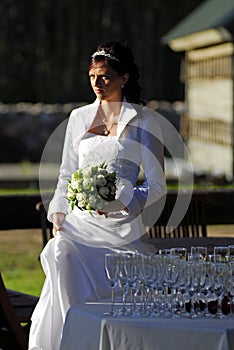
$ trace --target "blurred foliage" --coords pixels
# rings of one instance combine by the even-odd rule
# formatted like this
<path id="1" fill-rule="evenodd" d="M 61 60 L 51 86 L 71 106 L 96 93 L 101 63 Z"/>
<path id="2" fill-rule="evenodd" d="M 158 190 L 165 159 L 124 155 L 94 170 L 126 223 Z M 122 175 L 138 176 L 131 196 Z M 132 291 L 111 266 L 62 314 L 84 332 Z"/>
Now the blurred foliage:
<path id="1" fill-rule="evenodd" d="M 142 74 L 143 96 L 146 100 L 154 98 L 174 100 L 183 98 L 183 88 L 179 81 L 179 76 L 178 72 L 181 56 L 172 52 L 167 48 L 161 46 L 159 38 L 202 1 L 198 0 L 152 0 L 141 1 L 137 0 L 95 0 L 68 0 L 42 0 L 38 1 L 24 0 L 0 0 L 0 101 L 7 102 L 29 101 L 33 102 L 42 101 L 51 103 L 73 101 L 88 101 L 93 98 L 87 79 L 87 59 L 99 43 L 106 40 L 115 39 L 127 41 L 133 49 Z"/>

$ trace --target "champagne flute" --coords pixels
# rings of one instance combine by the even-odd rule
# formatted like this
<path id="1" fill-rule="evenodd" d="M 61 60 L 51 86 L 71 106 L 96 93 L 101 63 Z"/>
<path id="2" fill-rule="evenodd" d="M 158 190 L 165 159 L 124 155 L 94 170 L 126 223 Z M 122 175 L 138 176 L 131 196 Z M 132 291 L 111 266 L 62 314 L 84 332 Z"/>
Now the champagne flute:
<path id="1" fill-rule="evenodd" d="M 125 269 L 126 273 L 127 281 L 130 291 L 130 295 L 131 299 L 130 304 L 130 309 L 129 313 L 132 317 L 137 315 L 136 310 L 136 299 L 135 297 L 137 292 L 138 286 L 138 269 L 136 255 L 134 254 L 126 254 L 124 258 Z"/>
<path id="2" fill-rule="evenodd" d="M 221 263 L 213 263 L 214 268 L 213 283 L 213 287 L 212 285 L 215 294 L 218 300 L 217 311 L 215 317 L 218 318 L 223 318 L 227 317 L 222 313 L 222 300 L 227 290 L 228 274 L 227 264 Z"/>
<path id="3" fill-rule="evenodd" d="M 228 245 L 229 251 L 229 261 L 234 261 L 234 245 L 230 245 L 229 247 Z"/>
<path id="4" fill-rule="evenodd" d="M 127 303 L 126 301 L 128 289 L 128 277 L 126 267 L 126 259 L 127 261 L 129 257 L 129 253 L 122 252 L 119 256 L 119 263 L 118 276 L 117 274 L 119 284 L 122 290 L 122 307 L 121 309 L 118 313 L 118 315 L 125 315 L 125 316 L 129 314 L 127 307 Z"/>
<path id="5" fill-rule="evenodd" d="M 214 254 L 216 255 L 220 255 L 221 257 L 221 262 L 224 263 L 228 262 L 230 254 L 230 248 L 227 246 L 215 246 L 214 249 Z"/>
<path id="6" fill-rule="evenodd" d="M 207 259 L 208 262 L 222 262 L 222 258 L 220 254 L 208 254 Z"/>
<path id="7" fill-rule="evenodd" d="M 196 310 L 197 312 L 196 308 L 197 294 L 199 286 L 198 282 L 199 282 L 197 273 L 196 268 L 198 262 L 195 256 L 195 261 L 193 260 L 189 260 L 187 264 L 187 271 L 186 286 L 186 290 L 189 296 L 190 305 L 190 311 L 188 317 L 191 318 L 195 318 L 198 316 Z"/>
<path id="8" fill-rule="evenodd" d="M 181 260 L 186 260 L 187 258 L 187 249 L 184 247 L 174 247 L 170 249 L 171 256 L 172 255 L 177 255 L 179 256 Z"/>
<path id="9" fill-rule="evenodd" d="M 190 297 L 188 291 L 188 280 L 190 277 L 188 271 L 189 263 L 185 260 L 181 259 L 183 260 L 180 260 L 178 284 L 178 288 L 177 292 L 178 302 L 179 303 L 178 308 L 176 311 L 176 314 L 182 317 L 188 317 L 189 315 L 186 309 L 186 302 L 188 302 Z"/>
<path id="10" fill-rule="evenodd" d="M 166 317 L 171 317 L 172 315 L 172 306 L 174 294 L 176 287 L 175 287 L 178 280 L 179 274 L 179 269 L 180 257 L 177 255 L 165 255 L 163 258 L 163 270 L 164 278 L 163 282 L 164 290 L 164 307 L 163 316 Z"/>
<path id="11" fill-rule="evenodd" d="M 234 318 L 234 262 L 232 259 L 228 264 L 228 290 L 230 294 L 230 317 L 233 318 Z"/>
<path id="12" fill-rule="evenodd" d="M 206 261 L 207 259 L 207 248 L 202 246 L 192 246 L 191 249 L 192 260 L 195 261 Z"/>
<path id="13" fill-rule="evenodd" d="M 151 254 L 143 254 L 142 257 L 142 279 L 144 291 L 144 315 L 150 315 L 152 311 L 152 287 L 154 283 L 155 272 L 154 267 L 154 258 L 155 256 Z"/>
<path id="14" fill-rule="evenodd" d="M 160 249 L 159 252 L 160 255 L 170 255 L 171 253 L 171 248 L 162 248 L 164 249 Z"/>
<path id="15" fill-rule="evenodd" d="M 108 312 L 104 314 L 114 316 L 115 314 L 115 289 L 117 285 L 118 281 L 119 258 L 119 254 L 113 253 L 107 253 L 109 254 L 105 254 L 105 270 L 106 276 L 110 284 L 111 288 L 111 310 Z"/>

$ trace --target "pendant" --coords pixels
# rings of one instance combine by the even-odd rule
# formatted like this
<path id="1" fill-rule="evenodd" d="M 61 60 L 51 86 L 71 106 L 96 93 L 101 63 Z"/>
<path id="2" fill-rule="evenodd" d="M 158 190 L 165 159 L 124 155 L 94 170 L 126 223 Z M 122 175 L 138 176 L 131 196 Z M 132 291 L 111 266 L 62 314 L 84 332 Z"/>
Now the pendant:
<path id="1" fill-rule="evenodd" d="M 110 131 L 106 129 L 105 131 L 104 129 L 104 135 L 107 136 L 110 134 Z"/>

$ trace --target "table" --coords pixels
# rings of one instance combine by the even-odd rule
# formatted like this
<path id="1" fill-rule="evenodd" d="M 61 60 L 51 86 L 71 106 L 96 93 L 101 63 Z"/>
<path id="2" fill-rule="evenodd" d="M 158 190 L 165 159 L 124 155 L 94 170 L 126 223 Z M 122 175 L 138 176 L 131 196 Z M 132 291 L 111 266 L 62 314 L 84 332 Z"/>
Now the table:
<path id="1" fill-rule="evenodd" d="M 139 317 L 139 318 L 105 316 L 103 313 L 109 310 L 110 306 L 105 303 L 96 303 L 74 306 L 69 309 L 64 327 L 60 350 L 146 350 L 195 350 L 199 349 L 206 350 L 234 350 L 234 319 L 167 319 L 163 318 L 157 319 Z"/>

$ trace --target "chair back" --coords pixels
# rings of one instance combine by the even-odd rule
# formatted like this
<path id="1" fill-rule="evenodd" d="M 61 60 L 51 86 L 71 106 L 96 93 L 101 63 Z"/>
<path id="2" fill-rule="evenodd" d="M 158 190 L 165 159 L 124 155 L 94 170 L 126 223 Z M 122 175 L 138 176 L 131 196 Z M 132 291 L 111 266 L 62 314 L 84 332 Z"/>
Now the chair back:
<path id="1" fill-rule="evenodd" d="M 167 195 L 165 205 L 161 214 L 159 218 L 152 227 L 146 227 L 147 235 L 148 233 L 149 238 L 180 238 L 191 237 L 195 238 L 207 236 L 206 222 L 205 209 L 205 205 L 207 197 L 206 192 L 194 192 L 192 195 L 191 201 L 187 210 L 183 218 L 177 227 L 171 229 L 168 226 L 168 222 L 176 201 L 177 192 L 169 192 Z M 186 192 L 184 195 L 186 196 Z"/>

